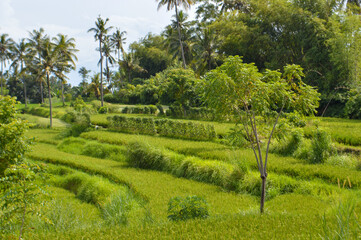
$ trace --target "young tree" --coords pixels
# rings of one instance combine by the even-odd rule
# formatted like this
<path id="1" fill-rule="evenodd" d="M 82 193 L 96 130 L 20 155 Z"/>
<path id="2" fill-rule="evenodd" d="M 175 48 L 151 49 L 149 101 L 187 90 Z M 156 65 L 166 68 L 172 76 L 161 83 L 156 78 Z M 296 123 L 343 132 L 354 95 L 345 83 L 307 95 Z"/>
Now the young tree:
<path id="1" fill-rule="evenodd" d="M 181 4 L 185 9 L 191 8 L 190 7 L 194 2 L 194 0 L 156 0 L 159 1 L 158 7 L 158 11 L 162 6 L 167 5 L 167 9 L 168 11 L 174 8 L 175 8 L 175 12 L 177 25 L 178 34 L 179 42 L 181 50 L 182 57 L 183 63 L 183 67 L 186 68 L 186 63 L 183 46 L 182 40 L 181 29 L 179 22 L 179 19 L 178 8 Z"/>
<path id="2" fill-rule="evenodd" d="M 206 75 L 205 100 L 207 104 L 221 114 L 228 115 L 236 115 L 243 126 L 256 160 L 262 181 L 260 212 L 263 213 L 264 207 L 267 174 L 267 170 L 269 147 L 278 122 L 281 115 L 285 110 L 290 111 L 296 110 L 300 113 L 307 114 L 311 114 L 315 113 L 318 106 L 319 95 L 314 88 L 303 83 L 302 80 L 303 75 L 302 68 L 296 65 L 287 65 L 284 69 L 283 75 L 278 71 L 273 71 L 267 70 L 264 74 L 260 73 L 254 64 L 243 63 L 241 57 L 237 56 L 231 56 L 225 60 L 224 64 Z M 265 153 L 262 152 L 262 144 L 265 143 L 266 147 Z M 265 125 L 262 130 L 262 125 Z"/>
<path id="3" fill-rule="evenodd" d="M 106 25 L 109 20 L 108 18 L 105 20 L 103 20 L 100 16 L 96 19 L 98 20 L 95 22 L 96 27 L 95 28 L 91 28 L 87 31 L 90 32 L 94 32 L 95 34 L 94 36 L 96 41 L 99 41 L 99 50 L 98 48 L 100 55 L 100 78 L 101 84 L 100 83 L 101 90 L 100 88 L 101 98 L 101 105 L 103 108 L 103 56 L 102 45 L 106 36 L 108 32 L 108 31 L 112 29 L 112 27 L 108 27 L 107 29 Z"/>

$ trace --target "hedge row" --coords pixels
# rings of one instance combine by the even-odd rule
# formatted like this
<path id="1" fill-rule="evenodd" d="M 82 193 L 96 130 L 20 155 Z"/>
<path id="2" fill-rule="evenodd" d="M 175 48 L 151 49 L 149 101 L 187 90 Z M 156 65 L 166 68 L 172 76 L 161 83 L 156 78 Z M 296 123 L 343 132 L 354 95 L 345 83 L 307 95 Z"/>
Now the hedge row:
<path id="1" fill-rule="evenodd" d="M 212 121 L 216 119 L 216 116 L 214 110 L 203 107 L 199 107 L 197 108 L 193 107 L 187 108 L 184 113 L 184 109 L 180 106 L 176 106 L 172 105 L 174 106 L 169 106 L 169 110 L 166 111 L 166 115 L 169 116 L 176 118 L 182 118 L 200 120 L 208 120 Z"/>
<path id="2" fill-rule="evenodd" d="M 186 123 L 179 121 L 167 119 L 159 119 L 147 118 L 116 116 L 108 117 L 108 121 L 110 122 L 109 128 L 113 130 L 122 132 L 137 133 L 141 134 L 166 136 L 167 137 L 188 139 L 195 140 L 211 140 L 216 138 L 216 134 L 214 126 L 191 122 Z"/>
<path id="3" fill-rule="evenodd" d="M 122 109 L 122 113 L 133 114 L 155 114 L 157 110 L 157 107 L 153 105 L 148 105 L 150 106 L 145 106 L 125 107 Z"/>

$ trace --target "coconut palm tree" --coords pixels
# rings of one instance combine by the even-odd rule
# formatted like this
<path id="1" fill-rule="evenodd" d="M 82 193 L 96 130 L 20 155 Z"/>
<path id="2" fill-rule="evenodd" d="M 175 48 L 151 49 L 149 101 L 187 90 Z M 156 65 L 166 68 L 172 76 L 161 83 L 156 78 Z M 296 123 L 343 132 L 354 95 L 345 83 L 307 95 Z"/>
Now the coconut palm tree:
<path id="1" fill-rule="evenodd" d="M 14 42 L 10 37 L 9 39 L 8 34 L 3 34 L 1 35 L 0 36 L 0 52 L 1 70 L 1 76 L 0 80 L 1 84 L 1 90 L 0 94 L 3 95 L 3 87 L 4 79 L 3 75 L 4 67 L 6 67 L 6 63 L 11 59 L 11 50 L 14 44 Z"/>
<path id="2" fill-rule="evenodd" d="M 108 85 L 110 85 L 110 78 L 111 72 L 109 66 L 109 64 L 113 65 L 115 62 L 115 60 L 111 53 L 113 49 L 112 48 L 110 40 L 107 36 L 104 41 L 102 51 L 105 58 L 105 60 L 106 66 L 104 70 L 104 74 L 106 78 Z"/>
<path id="3" fill-rule="evenodd" d="M 48 36 L 44 34 L 44 29 L 42 28 L 38 29 L 40 30 L 35 30 L 35 29 L 31 32 L 29 32 L 30 37 L 28 39 L 32 51 L 34 55 L 37 54 L 39 59 L 40 59 L 40 53 L 42 50 L 42 43 L 48 39 Z M 39 77 L 37 78 L 40 82 L 40 89 L 41 99 L 41 103 L 44 103 L 43 90 L 43 78 Z"/>
<path id="4" fill-rule="evenodd" d="M 109 20 L 107 17 L 104 21 L 100 16 L 96 19 L 98 20 L 95 22 L 96 27 L 95 28 L 91 28 L 87 31 L 90 32 L 94 32 L 94 36 L 96 41 L 99 41 L 99 50 L 98 48 L 100 55 L 100 68 L 101 74 L 100 72 L 101 86 L 100 84 L 101 90 L 101 105 L 103 108 L 103 59 L 102 48 L 102 44 L 109 30 L 113 28 L 112 27 L 108 27 L 107 29 L 106 25 Z"/>
<path id="5" fill-rule="evenodd" d="M 59 34 L 58 34 L 56 38 L 53 38 L 54 41 L 57 49 L 59 52 L 62 59 L 62 62 L 66 64 L 63 65 L 63 69 L 57 69 L 62 72 L 67 73 L 71 71 L 69 70 L 75 69 L 76 66 L 75 61 L 78 60 L 76 55 L 75 54 L 78 50 L 76 49 L 75 40 L 74 38 L 70 38 L 69 39 L 67 35 Z M 65 106 L 64 95 L 64 84 L 66 83 L 66 79 L 64 78 L 59 80 L 61 80 L 61 89 L 63 106 Z M 64 73 L 63 76 L 65 76 Z"/>
<path id="6" fill-rule="evenodd" d="M 87 92 L 94 92 L 96 98 L 99 99 L 101 86 L 100 78 L 100 74 L 98 73 L 94 74 L 91 78 L 91 83 L 88 85 Z"/>
<path id="7" fill-rule="evenodd" d="M 40 52 L 39 57 L 35 59 L 36 63 L 39 68 L 39 77 L 46 77 L 48 88 L 49 101 L 50 117 L 50 129 L 52 126 L 52 109 L 51 92 L 50 75 L 53 74 L 60 79 L 65 79 L 63 72 L 68 66 L 68 62 L 65 60 L 58 47 L 48 39 L 42 43 L 42 48 Z"/>
<path id="8" fill-rule="evenodd" d="M 117 53 L 118 59 L 117 59 L 119 63 L 120 59 L 120 53 L 121 51 L 123 55 L 124 54 L 124 50 L 123 46 L 125 43 L 126 37 L 124 36 L 128 33 L 126 31 L 122 31 L 122 33 L 118 27 L 115 32 L 110 37 L 110 41 L 113 47 L 114 46 L 115 48 Z"/>
<path id="9" fill-rule="evenodd" d="M 13 49 L 13 61 L 11 65 L 13 67 L 20 67 L 19 77 L 22 79 L 24 91 L 24 97 L 25 107 L 27 107 L 27 94 L 26 83 L 26 79 L 24 76 L 26 70 L 26 66 L 24 66 L 26 63 L 27 58 L 29 58 L 29 44 L 24 40 L 26 39 L 21 39 L 19 43 L 15 43 Z"/>
<path id="10" fill-rule="evenodd" d="M 179 42 L 181 50 L 182 59 L 183 63 L 183 67 L 186 68 L 186 63 L 183 46 L 181 32 L 181 28 L 179 22 L 178 8 L 181 4 L 182 5 L 184 9 L 188 9 L 194 2 L 194 0 L 156 0 L 159 1 L 158 8 L 158 10 L 163 6 L 167 5 L 167 9 L 168 11 L 174 8 L 175 8 L 175 13 L 176 17 L 178 34 Z"/>
<path id="11" fill-rule="evenodd" d="M 82 82 L 80 84 L 80 90 L 81 94 L 84 94 L 87 88 L 88 84 L 87 80 L 89 76 L 89 73 L 92 72 L 84 67 L 81 67 L 78 72 L 82 79 Z"/>
<path id="12" fill-rule="evenodd" d="M 131 83 L 131 73 L 135 71 L 140 72 L 142 72 L 147 71 L 139 65 L 139 61 L 135 56 L 133 52 L 127 53 L 124 52 L 123 60 L 122 60 L 119 62 L 120 66 L 128 76 L 128 82 Z"/>

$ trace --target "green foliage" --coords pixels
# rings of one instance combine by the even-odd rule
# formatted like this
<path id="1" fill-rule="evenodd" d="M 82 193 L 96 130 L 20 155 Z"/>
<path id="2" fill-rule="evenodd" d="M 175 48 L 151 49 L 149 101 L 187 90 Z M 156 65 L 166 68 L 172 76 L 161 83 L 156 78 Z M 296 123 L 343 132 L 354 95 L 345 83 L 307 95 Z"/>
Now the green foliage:
<path id="1" fill-rule="evenodd" d="M 4 175 L 4 172 L 7 167 L 11 165 L 21 161 L 25 152 L 28 150 L 29 141 L 27 139 L 24 135 L 26 130 L 28 126 L 27 122 L 22 120 L 17 117 L 16 112 L 16 99 L 9 96 L 0 96 L 0 177 Z"/>
<path id="2" fill-rule="evenodd" d="M 198 140 L 211 140 L 217 137 L 213 125 L 207 125 L 199 123 L 189 122 L 183 122 L 174 120 L 166 119 L 159 119 L 154 120 L 153 118 L 138 118 L 119 116 L 108 117 L 110 124 L 109 128 L 113 130 L 124 132 L 133 133 L 137 133 L 151 135 L 155 135 L 157 134 L 161 136 L 180 138 Z"/>
<path id="3" fill-rule="evenodd" d="M 345 115 L 350 118 L 353 119 L 361 119 L 361 95 L 360 91 L 355 90 L 351 90 L 350 93 L 351 96 L 349 98 L 346 104 L 345 109 Z"/>
<path id="4" fill-rule="evenodd" d="M 21 165 L 13 165 L 6 169 L 4 173 L 4 177 L 0 179 L 0 185 L 1 187 L 0 192 L 2 196 L 0 200 L 0 207 L 2 211 L 0 215 L 1 219 L 1 231 L 12 231 L 15 226 L 20 226 L 19 238 L 21 238 L 23 232 L 26 225 L 26 221 L 28 214 L 33 214 L 37 213 L 31 208 L 38 204 L 42 189 L 40 184 L 36 181 L 41 178 L 45 178 L 45 171 L 43 167 L 39 165 L 26 163 L 22 163 Z"/>
<path id="5" fill-rule="evenodd" d="M 335 149 L 332 144 L 331 136 L 325 131 L 323 130 L 317 129 L 313 136 L 312 143 L 311 156 L 310 161 L 313 163 L 324 163 L 327 159 L 329 157 L 333 154 L 335 153 Z"/>
<path id="6" fill-rule="evenodd" d="M 291 135 L 287 138 L 280 142 L 275 143 L 271 152 L 279 153 L 279 154 L 292 156 L 301 146 L 303 142 L 303 134 L 302 130 L 298 129 L 297 129 L 293 131 L 292 131 Z"/>
<path id="7" fill-rule="evenodd" d="M 108 113 L 108 109 L 105 105 L 104 107 L 100 107 L 98 110 L 99 115 L 100 114 L 104 114 Z"/>
<path id="8" fill-rule="evenodd" d="M 79 95 L 76 99 L 72 104 L 73 108 L 74 106 L 75 111 L 82 113 L 82 112 L 87 110 L 87 106 L 86 104 L 80 95 Z"/>
<path id="9" fill-rule="evenodd" d="M 208 204 L 206 200 L 204 198 L 196 196 L 188 196 L 184 198 L 180 197 L 172 197 L 168 203 L 168 219 L 169 219 L 173 221 L 185 220 L 197 218 L 201 218 L 203 219 L 209 217 Z"/>
<path id="10" fill-rule="evenodd" d="M 157 107 L 153 105 L 143 106 L 139 105 L 139 106 L 132 107 L 128 106 L 123 108 L 122 111 L 122 113 L 133 114 L 155 114 L 157 110 Z"/>
<path id="11" fill-rule="evenodd" d="M 69 127 L 62 133 L 62 137 L 68 137 L 70 136 L 77 137 L 82 133 L 88 130 L 90 126 L 90 115 L 86 113 L 68 112 L 68 113 L 64 115 L 62 119 L 67 122 L 72 123 L 70 127 Z"/>
<path id="12" fill-rule="evenodd" d="M 107 224 L 116 225 L 126 225 L 128 222 L 129 215 L 131 210 L 138 206 L 134 199 L 129 193 L 119 192 L 119 193 L 112 195 L 109 201 L 105 203 L 102 207 L 102 215 Z"/>

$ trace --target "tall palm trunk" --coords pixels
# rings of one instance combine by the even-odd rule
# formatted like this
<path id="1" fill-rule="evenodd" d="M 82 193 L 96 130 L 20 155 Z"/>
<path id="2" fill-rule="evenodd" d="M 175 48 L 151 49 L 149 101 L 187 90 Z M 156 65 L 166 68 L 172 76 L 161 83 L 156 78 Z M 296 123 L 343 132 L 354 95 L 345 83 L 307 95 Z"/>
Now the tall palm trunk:
<path id="1" fill-rule="evenodd" d="M 3 95 L 3 66 L 4 64 L 2 60 L 1 63 L 1 80 L 0 78 L 1 84 L 1 95 Z"/>
<path id="2" fill-rule="evenodd" d="M 48 88 L 49 102 L 50 118 L 50 128 L 52 128 L 52 107 L 51 94 L 50 83 L 49 74 L 47 71 L 47 80 Z"/>
<path id="3" fill-rule="evenodd" d="M 99 44 L 100 58 L 100 62 L 101 74 L 100 72 L 101 76 L 100 76 L 101 78 L 101 87 L 100 85 L 101 91 L 101 107 L 103 107 L 103 58 L 101 45 L 102 41 L 101 37 L 99 40 Z"/>
<path id="4" fill-rule="evenodd" d="M 26 81 L 24 77 L 25 76 L 22 76 L 24 89 L 24 96 L 25 108 L 27 108 L 27 98 L 26 85 Z M 21 60 L 21 73 L 23 70 L 23 63 Z"/>
<path id="5" fill-rule="evenodd" d="M 61 82 L 61 88 L 62 98 L 63 108 L 65 106 L 64 95 L 64 85 L 62 80 Z"/>
<path id="6" fill-rule="evenodd" d="M 41 104 L 45 103 L 44 102 L 43 92 L 43 88 L 42 79 L 40 79 L 40 88 L 41 100 Z M 40 53 L 38 53 L 38 54 L 39 58 L 39 62 L 41 58 Z"/>
<path id="7" fill-rule="evenodd" d="M 177 4 L 175 4 L 175 10 L 176 14 L 177 26 L 179 38 L 179 40 L 181 51 L 182 58 L 183 64 L 183 68 L 186 69 L 186 64 L 184 52 L 183 45 L 181 37 L 181 31 L 179 22 L 179 18 L 178 13 Z"/>

